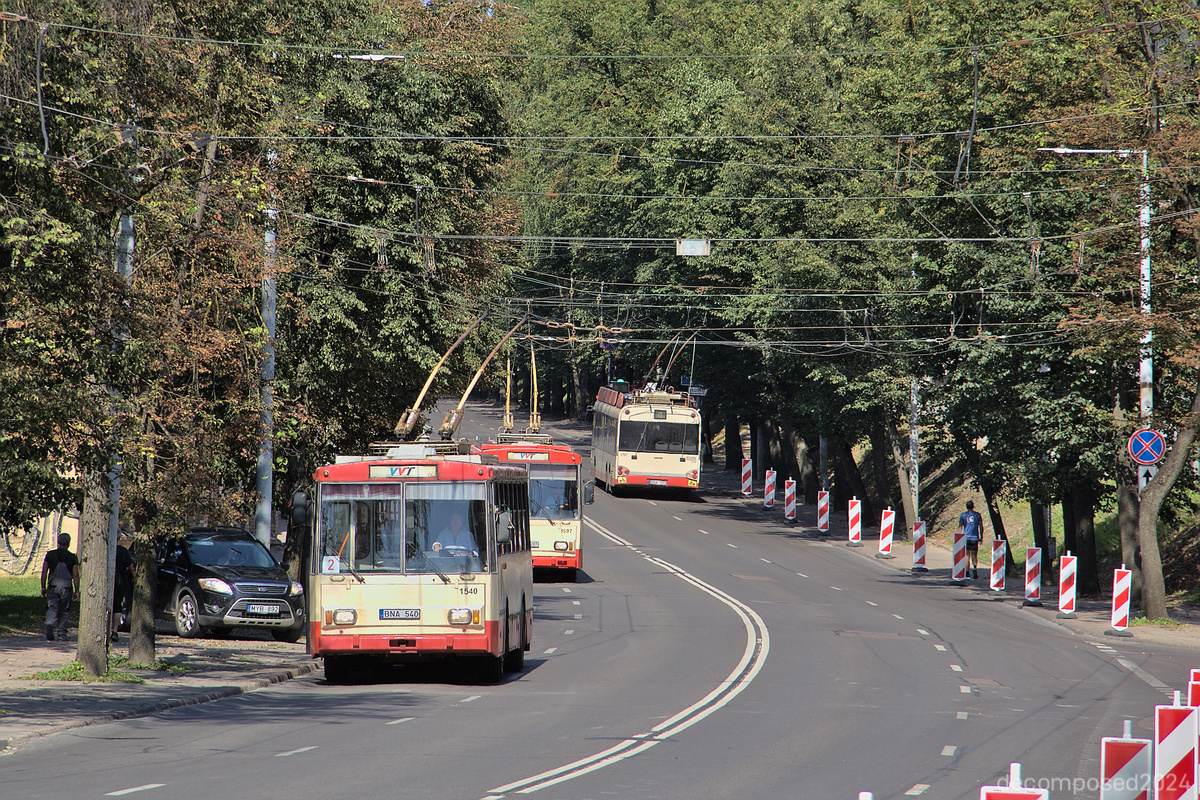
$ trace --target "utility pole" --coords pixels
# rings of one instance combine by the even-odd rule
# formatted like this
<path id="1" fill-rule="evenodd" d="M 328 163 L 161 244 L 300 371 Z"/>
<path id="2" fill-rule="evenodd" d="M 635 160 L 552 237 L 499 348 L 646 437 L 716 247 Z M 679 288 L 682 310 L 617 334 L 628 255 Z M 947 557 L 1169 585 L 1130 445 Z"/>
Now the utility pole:
<path id="1" fill-rule="evenodd" d="M 277 213 L 273 207 L 265 210 L 265 271 L 262 283 L 262 315 L 266 333 L 266 338 L 261 376 L 260 446 L 257 463 L 256 482 L 258 493 L 255 521 L 255 536 L 265 546 L 269 548 L 273 521 L 272 506 L 273 482 L 273 384 L 275 376 L 276 299 L 276 225 Z"/>
<path id="2" fill-rule="evenodd" d="M 920 480 L 919 459 L 919 379 L 914 377 L 911 382 L 910 393 L 910 426 L 909 481 L 913 507 L 914 519 L 908 521 L 910 525 L 920 518 L 919 491 Z"/>

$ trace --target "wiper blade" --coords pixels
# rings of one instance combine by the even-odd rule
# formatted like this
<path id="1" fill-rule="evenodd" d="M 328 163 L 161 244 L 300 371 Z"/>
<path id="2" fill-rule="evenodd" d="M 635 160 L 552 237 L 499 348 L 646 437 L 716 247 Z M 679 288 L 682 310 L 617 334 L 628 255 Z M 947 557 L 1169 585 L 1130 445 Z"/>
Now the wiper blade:
<path id="1" fill-rule="evenodd" d="M 420 556 L 438 576 L 447 584 L 451 583 L 451 581 L 447 574 L 441 569 L 421 550 L 419 548 L 414 552 Z"/>

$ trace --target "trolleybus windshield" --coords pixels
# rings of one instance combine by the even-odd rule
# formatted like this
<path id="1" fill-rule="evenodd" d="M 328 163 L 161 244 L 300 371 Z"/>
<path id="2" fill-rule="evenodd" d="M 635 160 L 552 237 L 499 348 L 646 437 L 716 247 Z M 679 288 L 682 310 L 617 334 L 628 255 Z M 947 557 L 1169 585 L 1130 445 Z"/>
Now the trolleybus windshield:
<path id="1" fill-rule="evenodd" d="M 529 494 L 531 518 L 538 518 L 553 521 L 578 520 L 579 513 L 578 466 L 544 466 L 530 464 L 529 469 Z"/>
<path id="2" fill-rule="evenodd" d="M 489 572 L 491 559 L 488 547 L 485 490 L 483 483 L 390 483 L 386 484 L 326 484 L 321 494 L 320 522 L 322 564 L 335 556 L 334 569 L 322 568 L 327 572 L 356 572 L 440 573 Z"/>
<path id="3" fill-rule="evenodd" d="M 628 452 L 660 452 L 696 455 L 699 449 L 699 426 L 695 424 L 652 421 L 623 420 L 620 424 L 618 450 Z"/>

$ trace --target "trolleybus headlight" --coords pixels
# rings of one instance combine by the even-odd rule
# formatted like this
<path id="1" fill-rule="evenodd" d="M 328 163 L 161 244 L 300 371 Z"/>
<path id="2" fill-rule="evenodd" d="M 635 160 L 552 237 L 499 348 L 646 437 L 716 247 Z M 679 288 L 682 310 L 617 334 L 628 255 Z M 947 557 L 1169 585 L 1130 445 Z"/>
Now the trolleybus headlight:
<path id="1" fill-rule="evenodd" d="M 448 612 L 448 618 L 449 624 L 457 626 L 466 625 L 470 624 L 472 620 L 472 613 L 470 608 L 451 608 Z"/>
<path id="2" fill-rule="evenodd" d="M 567 541 L 556 541 L 554 544 L 554 549 L 557 551 L 566 551 L 570 549 L 571 543 Z"/>
<path id="3" fill-rule="evenodd" d="M 357 613 L 355 609 L 337 609 L 326 613 L 327 618 L 326 623 L 338 626 L 347 626 L 354 625 L 357 620 Z"/>
<path id="4" fill-rule="evenodd" d="M 208 591 L 220 594 L 232 595 L 233 591 L 229 584 L 222 580 L 213 578 L 201 578 L 198 582 L 201 587 Z"/>

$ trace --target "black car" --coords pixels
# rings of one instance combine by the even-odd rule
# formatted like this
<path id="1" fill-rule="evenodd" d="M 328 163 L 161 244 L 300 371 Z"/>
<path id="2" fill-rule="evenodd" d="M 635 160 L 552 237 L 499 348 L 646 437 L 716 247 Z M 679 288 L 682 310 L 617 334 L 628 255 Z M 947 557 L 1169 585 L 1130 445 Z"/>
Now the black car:
<path id="1" fill-rule="evenodd" d="M 304 633 L 304 594 L 302 584 L 289 579 L 286 570 L 267 549 L 246 530 L 233 527 L 194 528 L 183 537 L 169 541 L 160 553 L 155 617 L 173 621 L 179 637 L 194 638 L 207 632 L 222 633 L 235 629 L 267 629 L 278 641 L 297 642 Z"/>

